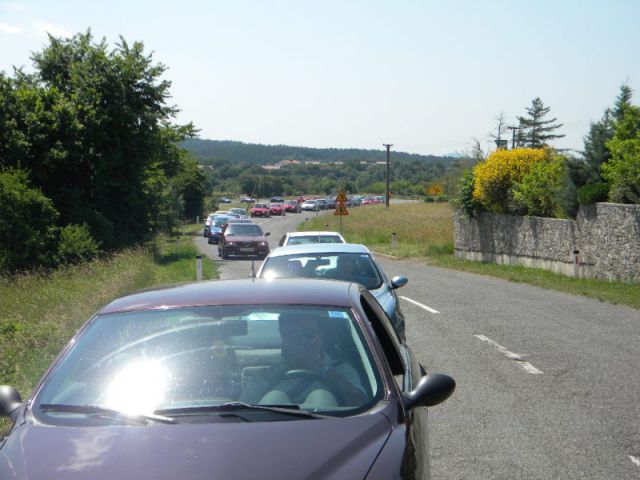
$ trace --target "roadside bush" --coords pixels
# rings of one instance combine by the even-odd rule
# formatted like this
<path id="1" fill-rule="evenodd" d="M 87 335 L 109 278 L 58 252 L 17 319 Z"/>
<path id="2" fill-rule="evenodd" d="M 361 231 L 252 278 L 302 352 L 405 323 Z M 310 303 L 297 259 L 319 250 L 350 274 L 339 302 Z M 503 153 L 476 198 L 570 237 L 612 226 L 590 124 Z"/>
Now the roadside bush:
<path id="1" fill-rule="evenodd" d="M 99 249 L 99 245 L 93 238 L 86 224 L 80 225 L 71 224 L 60 229 L 57 258 L 60 263 L 71 264 L 92 259 L 97 256 Z"/>
<path id="2" fill-rule="evenodd" d="M 479 206 L 478 202 L 473 197 L 474 185 L 475 181 L 474 176 L 473 169 L 469 168 L 463 172 L 458 185 L 458 195 L 454 202 L 458 209 L 460 209 L 468 218 L 474 218 Z"/>
<path id="3" fill-rule="evenodd" d="M 516 215 L 527 215 L 565 217 L 568 210 L 565 206 L 571 204 L 566 197 L 570 194 L 575 200 L 575 190 L 571 189 L 564 157 L 558 155 L 551 149 L 529 149 L 522 148 L 511 150 L 499 150 L 494 152 L 484 161 L 475 166 L 473 172 L 473 181 L 472 198 L 477 210 Z M 459 199 L 470 205 L 468 195 L 469 185 L 462 185 L 465 192 Z M 468 178 L 463 181 L 469 182 Z"/>
<path id="4" fill-rule="evenodd" d="M 486 211 L 500 213 L 513 213 L 510 208 L 513 204 L 513 186 L 522 181 L 523 176 L 529 171 L 532 164 L 543 162 L 548 156 L 548 152 L 542 149 L 529 149 L 521 148 L 512 150 L 498 150 L 489 155 L 486 160 L 477 164 L 473 169 L 474 181 L 473 199 Z"/>
<path id="5" fill-rule="evenodd" d="M 579 204 L 586 205 L 593 204 L 597 202 L 606 202 L 608 199 L 610 187 L 607 183 L 599 182 L 601 183 L 589 184 L 585 185 L 579 188 L 577 192 L 577 199 Z"/>
<path id="6" fill-rule="evenodd" d="M 613 140 L 607 143 L 612 155 L 611 159 L 606 163 L 602 165 L 602 174 L 603 178 L 609 181 L 611 185 L 609 193 L 609 200 L 613 202 L 622 203 L 640 204 L 640 138 L 627 140 Z"/>
<path id="7" fill-rule="evenodd" d="M 30 186 L 25 172 L 20 170 L 10 170 L 0 173 L 0 272 L 12 272 L 28 269 L 38 265 L 52 265 L 53 259 L 51 254 L 55 249 L 55 223 L 59 215 L 52 202 L 41 191 Z"/>
<path id="8" fill-rule="evenodd" d="M 513 206 L 509 209 L 514 213 L 526 215 L 545 217 L 562 217 L 566 216 L 560 205 L 560 195 L 566 183 L 567 171 L 563 159 L 558 156 L 553 156 L 547 161 L 531 163 L 529 171 L 524 174 L 521 181 L 513 186 Z"/>

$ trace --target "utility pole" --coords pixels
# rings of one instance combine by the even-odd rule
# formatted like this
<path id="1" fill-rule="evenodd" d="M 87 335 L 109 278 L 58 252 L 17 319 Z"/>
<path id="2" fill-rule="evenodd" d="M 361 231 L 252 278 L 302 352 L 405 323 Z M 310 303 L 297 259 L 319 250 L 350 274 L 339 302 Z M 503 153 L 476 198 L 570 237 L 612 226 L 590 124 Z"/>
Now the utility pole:
<path id="1" fill-rule="evenodd" d="M 516 130 L 520 130 L 523 128 L 521 127 L 516 127 L 508 126 L 507 128 L 513 131 L 512 142 L 512 151 L 515 147 L 516 135 Z"/>
<path id="2" fill-rule="evenodd" d="M 389 207 L 389 200 L 390 196 L 389 191 L 389 183 L 390 161 L 390 147 L 394 145 L 392 144 L 384 144 L 382 145 L 386 147 L 387 154 L 386 167 L 386 192 L 385 203 L 387 210 Z"/>

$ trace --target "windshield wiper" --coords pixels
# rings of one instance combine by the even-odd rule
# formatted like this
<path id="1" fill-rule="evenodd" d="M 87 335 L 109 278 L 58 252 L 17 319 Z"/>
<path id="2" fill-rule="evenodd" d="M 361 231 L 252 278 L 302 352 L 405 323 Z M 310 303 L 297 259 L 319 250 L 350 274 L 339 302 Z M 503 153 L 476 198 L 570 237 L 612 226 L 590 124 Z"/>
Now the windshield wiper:
<path id="1" fill-rule="evenodd" d="M 326 416 L 315 414 L 305 410 L 301 410 L 299 406 L 295 405 L 258 405 L 242 402 L 229 402 L 216 405 L 200 406 L 164 409 L 156 410 L 154 414 L 173 416 L 190 415 L 205 413 L 248 411 L 263 411 L 302 418 L 309 418 L 316 419 L 327 418 Z"/>
<path id="2" fill-rule="evenodd" d="M 78 405 L 56 404 L 42 404 L 38 407 L 43 411 L 48 411 L 66 413 L 74 413 L 101 416 L 130 422 L 141 423 L 146 423 L 150 421 L 165 423 L 176 423 L 176 421 L 172 418 L 154 413 L 149 414 L 124 412 L 119 410 L 95 405 Z"/>

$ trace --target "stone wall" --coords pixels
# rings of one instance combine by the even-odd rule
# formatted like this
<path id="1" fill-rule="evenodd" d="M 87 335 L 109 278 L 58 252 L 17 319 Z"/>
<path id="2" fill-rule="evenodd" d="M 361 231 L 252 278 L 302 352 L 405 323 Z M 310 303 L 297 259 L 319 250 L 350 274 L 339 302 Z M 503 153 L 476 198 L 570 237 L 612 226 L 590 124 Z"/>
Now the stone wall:
<path id="1" fill-rule="evenodd" d="M 487 213 L 480 214 L 477 218 L 469 219 L 458 211 L 454 220 L 454 243 L 456 256 L 466 259 L 547 269 L 559 273 L 574 276 L 612 280 L 640 281 L 640 205 L 630 205 L 600 203 L 593 205 L 580 207 L 576 220 L 565 220 L 535 217 L 524 217 Z"/>

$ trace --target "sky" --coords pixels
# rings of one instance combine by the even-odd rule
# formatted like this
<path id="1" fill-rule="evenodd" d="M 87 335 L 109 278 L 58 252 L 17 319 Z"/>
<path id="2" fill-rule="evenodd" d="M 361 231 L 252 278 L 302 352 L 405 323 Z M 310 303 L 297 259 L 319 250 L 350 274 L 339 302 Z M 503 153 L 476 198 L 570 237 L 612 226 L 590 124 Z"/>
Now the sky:
<path id="1" fill-rule="evenodd" d="M 508 124 L 514 126 L 537 96 L 551 109 L 546 119 L 557 118 L 566 137 L 552 143 L 556 147 L 580 151 L 591 122 L 599 121 L 607 107 L 612 106 L 622 84 L 627 84 L 636 92 L 632 102 L 640 105 L 640 0 L 438 0 L 357 0 L 217 1 L 111 0 L 107 2 L 61 0 L 13 1 L 0 0 L 0 71 L 13 76 L 13 66 L 32 69 L 31 55 L 48 45 L 46 33 L 63 38 L 90 29 L 96 40 L 115 45 L 121 36 L 128 42 L 143 41 L 147 53 L 168 68 L 164 78 L 172 82 L 170 103 L 181 109 L 175 123 L 194 122 L 201 138 L 312 147 L 384 149 L 383 143 L 393 144 L 392 150 L 423 154 L 443 155 L 468 152 L 476 138 L 486 152 L 494 146 L 489 135 L 496 130 L 496 117 L 502 113 Z"/>

